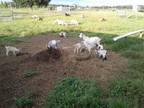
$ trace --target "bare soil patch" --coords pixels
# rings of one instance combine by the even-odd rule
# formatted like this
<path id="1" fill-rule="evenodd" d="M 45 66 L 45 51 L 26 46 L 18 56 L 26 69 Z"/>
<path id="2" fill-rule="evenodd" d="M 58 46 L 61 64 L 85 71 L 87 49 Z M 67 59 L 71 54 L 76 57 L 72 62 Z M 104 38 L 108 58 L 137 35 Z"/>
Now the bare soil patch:
<path id="1" fill-rule="evenodd" d="M 14 102 L 16 97 L 19 97 L 24 96 L 27 94 L 32 94 L 30 95 L 34 100 L 34 107 L 39 108 L 41 108 L 41 106 L 43 102 L 49 91 L 53 86 L 53 85 L 56 81 L 68 76 L 77 76 L 86 79 L 92 79 L 97 80 L 98 84 L 104 89 L 106 88 L 108 81 L 112 80 L 114 78 L 119 76 L 121 71 L 125 70 L 127 67 L 127 60 L 119 55 L 113 52 L 109 52 L 108 55 L 108 60 L 104 61 L 94 56 L 88 59 L 84 60 L 76 60 L 76 59 L 73 53 L 73 44 L 74 44 L 80 41 L 79 39 L 70 37 L 65 39 L 54 36 L 49 36 L 44 35 L 46 36 L 39 36 L 26 39 L 23 40 L 25 41 L 20 43 L 13 45 L 19 47 L 17 48 L 22 48 L 25 53 L 25 54 L 17 56 L 8 56 L 10 57 L 5 56 L 5 52 L 3 47 L 0 47 L 1 51 L 0 56 L 0 108 L 8 108 L 12 106 Z M 57 50 L 50 50 L 46 49 L 46 45 L 48 41 L 52 40 L 53 39 L 60 39 L 62 42 L 59 49 Z M 40 74 L 27 78 L 24 77 L 24 72 L 32 69 L 34 69 L 40 72 L 38 73 Z"/>

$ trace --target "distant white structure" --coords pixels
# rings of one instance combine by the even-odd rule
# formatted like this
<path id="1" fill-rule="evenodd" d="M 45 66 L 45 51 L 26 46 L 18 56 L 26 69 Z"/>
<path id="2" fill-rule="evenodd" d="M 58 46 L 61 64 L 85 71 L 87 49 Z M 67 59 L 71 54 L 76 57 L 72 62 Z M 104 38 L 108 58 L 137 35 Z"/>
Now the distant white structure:
<path id="1" fill-rule="evenodd" d="M 139 12 L 143 11 L 144 13 L 144 5 L 133 5 L 132 7 L 133 11 L 138 12 Z"/>
<path id="2" fill-rule="evenodd" d="M 120 17 L 126 17 L 127 15 L 126 11 L 124 10 L 117 10 L 117 15 Z"/>
<path id="3" fill-rule="evenodd" d="M 138 5 L 133 5 L 132 7 L 133 11 L 138 12 Z"/>
<path id="4" fill-rule="evenodd" d="M 56 8 L 57 12 L 62 12 L 67 13 L 65 12 L 70 12 L 70 7 L 59 6 Z"/>

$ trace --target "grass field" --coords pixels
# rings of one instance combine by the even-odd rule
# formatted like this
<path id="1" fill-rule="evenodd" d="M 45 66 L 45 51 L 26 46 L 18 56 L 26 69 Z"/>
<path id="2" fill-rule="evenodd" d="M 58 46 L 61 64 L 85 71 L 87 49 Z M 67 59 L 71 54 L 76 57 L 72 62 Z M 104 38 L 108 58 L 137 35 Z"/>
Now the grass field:
<path id="1" fill-rule="evenodd" d="M 34 11 L 30 10 L 15 10 L 14 13 L 23 13 L 27 13 L 23 19 L 16 20 L 7 22 L 0 22 L 0 27 L 1 31 L 0 34 L 3 36 L 12 36 L 16 37 L 25 36 L 31 36 L 42 33 L 51 32 L 51 33 L 56 32 L 63 30 L 68 31 L 72 31 L 68 33 L 73 36 L 76 36 L 75 31 L 92 32 L 94 35 L 98 33 L 112 34 L 117 35 L 131 31 L 136 30 L 143 28 L 144 24 L 143 23 L 144 19 L 144 15 L 143 13 L 139 13 L 137 17 L 137 19 L 135 14 L 129 11 L 127 12 L 128 16 L 131 16 L 131 18 L 121 18 L 115 14 L 117 13 L 109 10 L 107 11 L 98 11 L 92 10 L 80 11 L 72 12 L 72 16 L 70 17 L 66 17 L 61 13 L 57 13 L 53 11 L 35 10 Z M 54 24 L 54 20 L 58 18 L 68 21 L 72 19 L 77 19 L 81 24 L 77 27 L 72 27 L 70 26 L 66 27 L 58 26 Z M 40 22 L 36 22 L 31 19 L 31 17 L 33 14 L 37 14 L 44 17 L 44 21 Z M 80 14 L 85 14 L 86 16 L 86 18 L 84 19 L 80 18 Z M 101 18 L 106 18 L 107 21 L 103 22 L 100 22 L 99 19 Z"/>
<path id="2" fill-rule="evenodd" d="M 137 34 L 132 37 L 115 42 L 112 41 L 112 37 L 129 32 L 137 30 L 144 28 L 144 13 L 140 13 L 136 14 L 128 10 L 126 15 L 131 17 L 120 17 L 116 15 L 116 11 L 108 10 L 91 10 L 75 11 L 71 12 L 71 16 L 69 17 L 64 16 L 64 14 L 52 11 L 48 11 L 45 9 L 34 10 L 22 9 L 16 9 L 15 12 L 18 13 L 28 13 L 21 19 L 17 19 L 13 21 L 4 22 L 0 21 L 0 42 L 7 41 L 16 41 L 17 39 L 21 39 L 21 37 L 27 37 L 36 36 L 42 34 L 51 34 L 56 35 L 62 30 L 67 32 L 69 36 L 74 37 L 78 37 L 79 32 L 83 32 L 90 36 L 94 36 L 96 35 L 102 38 L 102 41 L 108 50 L 109 51 L 113 51 L 119 54 L 128 60 L 128 67 L 126 71 L 122 72 L 120 76 L 115 80 L 109 81 L 109 86 L 107 92 L 107 96 L 99 96 L 99 94 L 97 98 L 92 96 L 98 94 L 93 91 L 90 91 L 86 88 L 86 92 L 91 96 L 87 95 L 84 97 L 80 96 L 80 102 L 78 106 L 81 108 L 112 108 L 143 108 L 144 106 L 144 48 L 144 39 L 139 39 Z M 46 108 L 52 108 L 51 105 L 56 105 L 55 108 L 70 108 L 78 107 L 72 104 L 68 104 L 72 102 L 75 103 L 76 96 L 72 96 L 73 95 L 77 94 L 77 91 L 71 93 L 71 89 L 72 85 L 67 84 L 68 83 L 77 81 L 77 79 L 73 78 L 67 78 L 65 80 L 67 85 L 63 85 L 63 81 L 57 84 L 54 91 L 52 91 L 48 99 L 50 103 L 49 105 L 46 101 Z M 81 24 L 78 26 L 63 26 L 55 25 L 54 22 L 55 19 L 63 19 L 69 21 L 73 19 L 77 19 Z M 44 17 L 43 21 L 34 21 L 30 16 L 34 14 Z M 63 93 L 62 89 L 67 90 L 66 97 L 61 98 L 62 95 L 58 93 Z M 81 87 L 85 86 L 84 82 L 82 82 L 78 79 L 78 84 Z M 61 100 L 58 104 L 54 103 L 59 97 Z M 92 86 L 94 82 L 90 86 L 91 90 L 97 90 L 97 88 L 93 88 Z M 88 101 L 90 97 L 93 98 L 92 104 Z M 106 21 L 101 22 L 99 18 L 105 18 Z M 84 14 L 86 17 L 81 19 L 80 14 Z M 70 99 L 69 96 L 71 96 L 74 99 Z M 98 104 L 94 102 L 98 100 Z M 86 83 L 86 86 L 90 87 Z M 52 101 L 49 100 L 52 97 Z M 98 98 L 103 98 L 99 100 Z M 95 106 L 88 105 L 90 104 Z M 58 94 L 57 96 L 54 94 Z M 84 89 L 79 89 L 82 90 Z"/>

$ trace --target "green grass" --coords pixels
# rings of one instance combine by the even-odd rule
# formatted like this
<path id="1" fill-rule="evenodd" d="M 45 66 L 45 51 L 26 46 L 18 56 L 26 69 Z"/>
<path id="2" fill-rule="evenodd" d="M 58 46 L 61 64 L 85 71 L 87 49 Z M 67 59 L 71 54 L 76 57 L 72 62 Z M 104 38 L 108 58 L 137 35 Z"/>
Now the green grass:
<path id="1" fill-rule="evenodd" d="M 109 104 L 110 108 L 113 108 L 117 106 L 117 108 L 143 108 L 144 106 L 144 102 L 143 104 L 144 98 L 144 80 L 116 80 L 118 81 L 114 81 L 110 84 L 109 89 L 109 93 L 110 97 Z"/>
<path id="2" fill-rule="evenodd" d="M 16 98 L 16 99 L 15 103 L 18 108 L 21 108 L 31 106 L 33 104 L 33 100 L 25 97 L 19 97 L 21 98 Z"/>
<path id="3" fill-rule="evenodd" d="M 144 14 L 139 13 L 138 16 L 138 18 L 134 18 L 136 17 L 130 19 L 126 18 L 121 18 L 117 16 L 116 17 L 116 12 L 110 11 L 96 11 L 92 10 L 86 11 L 78 11 L 72 12 L 71 16 L 69 17 L 65 17 L 62 13 L 58 13 L 54 12 L 41 10 L 42 9 L 31 11 L 33 10 L 26 9 L 28 10 L 24 9 L 22 10 L 14 10 L 15 12 L 24 13 L 28 12 L 29 14 L 22 19 L 17 19 L 13 21 L 5 22 L 0 22 L 0 30 L 1 28 L 0 35 L 2 36 L 4 35 L 9 36 L 14 36 L 18 37 L 25 36 L 31 36 L 47 32 L 57 32 L 62 30 L 69 31 L 81 31 L 95 33 L 123 34 L 123 33 L 139 29 L 143 28 L 144 24 L 144 19 L 140 17 L 144 17 Z M 54 20 L 58 18 L 63 19 L 67 21 L 69 21 L 72 19 L 77 19 L 77 20 L 82 23 L 80 25 L 76 27 L 70 26 L 66 27 L 60 26 L 53 24 Z M 33 21 L 31 18 L 32 14 L 37 14 L 44 17 L 44 21 Z M 84 19 L 80 18 L 80 14 L 83 13 L 88 16 Z M 101 22 L 98 20 L 102 17 L 106 18 L 107 21 L 103 22 Z M 69 32 L 70 35 L 73 35 L 73 33 Z M 132 13 L 128 11 L 128 15 Z M 76 37 L 79 34 L 75 34 Z"/>
<path id="4" fill-rule="evenodd" d="M 118 97 L 116 98 L 110 98 L 108 101 L 108 108 L 136 108 L 138 107 L 134 107 L 132 103 L 133 102 L 129 100 L 131 99 L 127 99 L 126 97 Z"/>
<path id="5" fill-rule="evenodd" d="M 144 69 L 143 71 L 144 63 L 144 40 L 142 40 L 134 38 L 129 38 L 131 39 L 122 40 L 118 42 L 113 44 L 112 46 L 112 50 L 117 52 L 121 54 L 123 56 L 128 59 L 128 64 L 129 62 L 128 66 L 129 64 L 128 72 L 126 72 L 126 78 L 131 78 L 144 79 Z"/>
<path id="6" fill-rule="evenodd" d="M 82 80 L 78 78 L 74 77 L 69 77 L 60 81 L 56 84 L 54 88 L 48 95 L 47 99 L 45 103 L 44 108 L 76 108 L 74 107 L 81 108 L 101 108 L 101 98 L 100 92 L 95 81 L 86 80 Z"/>

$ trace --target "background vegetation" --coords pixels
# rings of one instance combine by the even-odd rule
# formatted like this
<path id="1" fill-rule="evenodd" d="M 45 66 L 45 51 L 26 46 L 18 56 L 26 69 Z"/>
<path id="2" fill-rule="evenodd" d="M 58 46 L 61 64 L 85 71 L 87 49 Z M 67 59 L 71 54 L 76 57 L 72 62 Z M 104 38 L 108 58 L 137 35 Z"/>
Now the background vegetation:
<path id="1" fill-rule="evenodd" d="M 0 1 L 0 7 L 3 8 L 8 8 L 10 4 L 14 7 L 21 8 L 25 7 L 29 7 L 32 8 L 34 6 L 43 7 L 47 7 L 49 3 L 51 0 L 11 0 L 14 1 L 10 3 L 5 1 Z"/>

